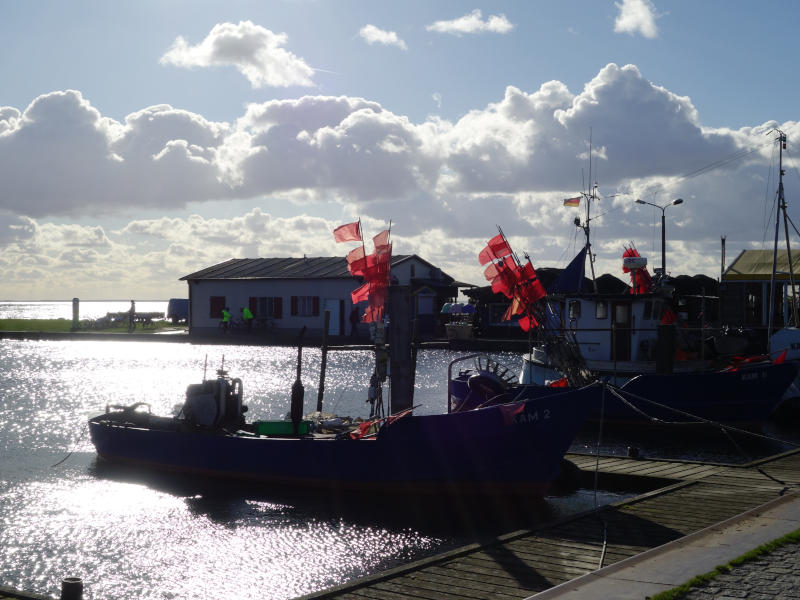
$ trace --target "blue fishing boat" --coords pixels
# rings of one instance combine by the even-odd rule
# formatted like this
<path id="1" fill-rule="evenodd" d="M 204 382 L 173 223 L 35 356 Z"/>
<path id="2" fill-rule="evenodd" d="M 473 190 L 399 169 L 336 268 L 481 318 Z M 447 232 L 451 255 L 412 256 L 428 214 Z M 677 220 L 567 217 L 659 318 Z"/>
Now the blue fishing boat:
<path id="1" fill-rule="evenodd" d="M 564 455 L 588 413 L 595 395 L 592 390 L 576 390 L 557 398 L 537 397 L 472 410 L 419 416 L 410 411 L 363 423 L 350 431 L 329 434 L 308 430 L 305 420 L 245 423 L 241 382 L 220 371 L 216 379 L 189 386 L 182 410 L 177 417 L 156 416 L 136 405 L 129 407 L 107 407 L 106 412 L 88 420 L 92 440 L 100 459 L 166 471 L 263 483 L 276 486 L 401 493 L 509 494 L 541 497 L 559 473 Z"/>
<path id="2" fill-rule="evenodd" d="M 704 421 L 752 426 L 762 424 L 772 416 L 784 400 L 784 394 L 798 375 L 798 364 L 789 362 L 776 364 L 767 361 L 744 364 L 738 367 L 720 371 L 705 371 L 665 374 L 649 373 L 637 375 L 618 386 L 584 388 L 585 393 L 595 395 L 588 419 L 593 420 L 603 419 L 609 422 L 638 424 L 649 423 L 698 423 Z M 453 410 L 472 410 L 476 407 L 535 398 L 560 398 L 571 387 L 554 387 L 526 382 L 509 375 L 513 370 L 483 356 L 472 368 L 461 370 L 450 384 L 450 394 Z M 601 402 L 601 393 L 605 393 L 605 402 Z"/>

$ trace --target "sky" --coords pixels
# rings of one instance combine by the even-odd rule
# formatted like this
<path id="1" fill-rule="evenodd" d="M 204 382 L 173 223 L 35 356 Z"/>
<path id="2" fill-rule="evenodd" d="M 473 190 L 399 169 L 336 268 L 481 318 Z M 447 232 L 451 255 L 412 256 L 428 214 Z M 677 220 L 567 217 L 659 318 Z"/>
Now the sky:
<path id="1" fill-rule="evenodd" d="M 567 208 L 562 200 L 598 189 L 589 211 L 596 272 L 623 276 L 621 255 L 633 243 L 652 267 L 661 265 L 661 209 L 636 203 L 636 199 L 666 207 L 666 269 L 673 274 L 720 276 L 722 236 L 726 238 L 726 265 L 744 249 L 773 247 L 779 155 L 776 128 L 788 136 L 782 156 L 789 217 L 797 219 L 800 79 L 792 73 L 796 50 L 785 24 L 800 23 L 800 2 L 772 0 L 622 0 L 498 1 L 236 0 L 36 1 L 0 0 L 0 291 L 1 300 L 158 299 L 188 296 L 183 276 L 231 258 L 344 256 L 353 244 L 333 242 L 334 227 L 360 219 L 367 240 L 390 225 L 394 254 L 418 254 L 461 282 L 486 285 L 477 255 L 500 227 L 520 257 L 527 253 L 536 267 L 564 267 L 584 243 L 574 218 L 586 219 L 586 206 Z"/>

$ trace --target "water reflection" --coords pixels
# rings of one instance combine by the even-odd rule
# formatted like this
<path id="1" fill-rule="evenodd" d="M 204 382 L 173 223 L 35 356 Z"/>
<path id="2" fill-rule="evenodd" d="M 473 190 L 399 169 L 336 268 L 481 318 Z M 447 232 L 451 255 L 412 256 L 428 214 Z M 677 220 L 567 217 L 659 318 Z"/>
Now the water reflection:
<path id="1" fill-rule="evenodd" d="M 114 469 L 97 462 L 88 434 L 87 418 L 103 411 L 106 404 L 151 403 L 153 412 L 170 415 L 173 405 L 182 401 L 187 385 L 211 376 L 223 365 L 233 376 L 242 378 L 249 419 L 281 418 L 288 410 L 290 389 L 295 373 L 297 352 L 291 348 L 196 346 L 185 344 L 121 342 L 26 342 L 2 340 L 0 348 L 0 583 L 57 596 L 61 577 L 81 576 L 86 584 L 85 598 L 185 599 L 202 597 L 239 598 L 291 598 L 381 570 L 479 538 L 592 506 L 593 495 L 582 491 L 513 511 L 485 505 L 397 502 L 313 493 L 287 493 L 231 487 L 229 483 L 191 481 Z M 369 352 L 338 352 L 329 354 L 324 410 L 355 417 L 368 415 L 365 384 L 374 365 Z M 445 368 L 452 356 L 450 352 L 420 352 L 416 400 L 424 414 L 446 411 Z M 318 349 L 305 349 L 302 372 L 307 412 L 315 408 L 321 355 Z M 618 498 L 608 494 L 601 503 Z M 68 460 L 54 467 L 70 451 Z"/>
<path id="2" fill-rule="evenodd" d="M 61 577 L 78 575 L 86 581 L 86 600 L 105 598 L 292 598 L 465 543 L 593 508 L 595 497 L 592 490 L 579 490 L 541 502 L 504 504 L 382 499 L 235 487 L 227 483 L 196 481 L 108 467 L 96 461 L 86 421 L 109 404 L 151 403 L 154 413 L 167 415 L 184 397 L 186 386 L 212 376 L 221 365 L 243 381 L 249 419 L 279 419 L 287 412 L 297 353 L 291 348 L 196 346 L 187 344 L 119 342 L 25 342 L 1 340 L 0 353 L 0 583 L 57 596 Z M 603 430 L 600 452 L 624 455 L 628 446 L 639 446 L 643 455 L 724 459 L 740 453 L 718 433 L 690 441 L 674 432 L 659 436 L 629 430 L 624 433 Z M 324 410 L 350 416 L 367 416 L 366 383 L 374 365 L 369 352 L 337 352 L 329 354 Z M 420 352 L 414 400 L 422 414 L 446 411 L 446 366 L 455 354 L 447 351 Z M 304 350 L 302 377 L 308 413 L 315 408 L 321 355 L 312 348 Z M 597 447 L 598 429 L 590 425 L 572 448 L 593 453 Z M 621 499 L 623 494 L 599 493 L 599 504 Z M 521 360 L 508 354 L 500 359 L 515 368 Z M 746 451 L 763 453 L 764 448 L 742 445 Z M 73 453 L 66 462 L 54 467 L 69 452 Z"/>

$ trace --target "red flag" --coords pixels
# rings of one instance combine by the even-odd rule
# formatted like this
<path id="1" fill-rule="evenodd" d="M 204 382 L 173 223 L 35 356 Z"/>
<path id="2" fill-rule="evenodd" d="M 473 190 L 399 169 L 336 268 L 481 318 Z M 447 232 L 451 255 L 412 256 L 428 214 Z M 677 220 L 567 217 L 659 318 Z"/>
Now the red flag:
<path id="1" fill-rule="evenodd" d="M 362 321 L 366 323 L 372 322 L 376 322 L 381 320 L 383 315 L 383 307 L 375 307 L 370 306 L 366 310 L 364 315 Z"/>
<path id="2" fill-rule="evenodd" d="M 493 293 L 502 293 L 510 298 L 513 294 L 512 289 L 513 286 L 511 286 L 506 282 L 504 277 L 500 276 L 493 280 L 491 284 L 491 288 Z"/>
<path id="3" fill-rule="evenodd" d="M 773 362 L 773 364 L 777 364 L 776 365 L 785 363 L 787 355 L 788 350 L 784 350 Z"/>
<path id="4" fill-rule="evenodd" d="M 369 281 L 350 293 L 353 304 L 357 304 L 368 299 L 370 290 L 370 286 Z"/>
<path id="5" fill-rule="evenodd" d="M 360 229 L 360 221 L 355 222 L 339 226 L 333 232 L 334 238 L 336 242 L 357 241 L 362 241 Z"/>
<path id="6" fill-rule="evenodd" d="M 373 237 L 373 242 L 375 250 L 378 251 L 379 248 L 387 246 L 389 244 L 389 240 L 390 230 L 387 229 Z"/>
<path id="7" fill-rule="evenodd" d="M 480 264 L 483 265 L 492 261 L 495 258 L 492 254 L 491 249 L 487 246 L 479 253 L 478 258 Z"/>
<path id="8" fill-rule="evenodd" d="M 513 254 L 509 244 L 500 233 L 489 240 L 489 242 L 487 246 L 496 258 L 501 258 Z"/>
<path id="9" fill-rule="evenodd" d="M 350 265 L 359 260 L 363 259 L 365 256 L 365 254 L 363 246 L 359 246 L 350 251 L 347 255 L 346 258 L 348 265 Z"/>
<path id="10" fill-rule="evenodd" d="M 517 269 L 516 274 L 518 282 L 523 283 L 531 280 L 536 279 L 536 274 L 532 265 L 529 260 L 526 264 Z"/>
<path id="11" fill-rule="evenodd" d="M 492 263 L 485 269 L 484 274 L 485 278 L 491 283 L 499 274 L 498 266 L 494 263 Z"/>
<path id="12" fill-rule="evenodd" d="M 348 264 L 348 270 L 352 275 L 357 276 L 361 276 L 366 268 L 367 264 L 366 258 L 361 258 L 363 259 L 356 260 Z"/>

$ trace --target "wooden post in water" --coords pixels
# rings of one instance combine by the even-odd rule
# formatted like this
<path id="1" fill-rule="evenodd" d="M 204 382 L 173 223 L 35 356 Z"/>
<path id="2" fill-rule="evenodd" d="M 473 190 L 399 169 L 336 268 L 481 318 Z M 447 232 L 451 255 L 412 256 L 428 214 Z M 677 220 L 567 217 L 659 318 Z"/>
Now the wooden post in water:
<path id="1" fill-rule="evenodd" d="M 413 381 L 411 347 L 412 328 L 411 317 L 411 295 L 409 286 L 401 286 L 393 285 L 388 287 L 389 325 L 389 344 L 391 391 L 389 413 L 394 414 L 413 406 Z"/>
<path id="2" fill-rule="evenodd" d="M 326 370 L 327 357 L 328 341 L 328 332 L 330 321 L 330 311 L 326 310 L 324 314 L 324 327 L 322 337 L 320 379 L 318 391 L 317 405 L 316 409 L 318 412 L 322 412 Z"/>
<path id="3" fill-rule="evenodd" d="M 299 435 L 299 426 L 303 416 L 304 394 L 304 388 L 301 381 L 302 355 L 302 339 L 307 327 L 303 326 L 298 338 L 298 353 L 296 379 L 292 386 L 291 395 L 290 415 L 294 430 L 295 435 Z"/>
<path id="4" fill-rule="evenodd" d="M 60 600 L 82 600 L 83 596 L 83 582 L 81 578 L 75 577 L 67 577 L 62 580 Z"/>
<path id="5" fill-rule="evenodd" d="M 79 305 L 80 303 L 79 298 L 75 297 L 72 301 L 72 331 L 76 331 L 80 328 L 79 319 Z"/>

